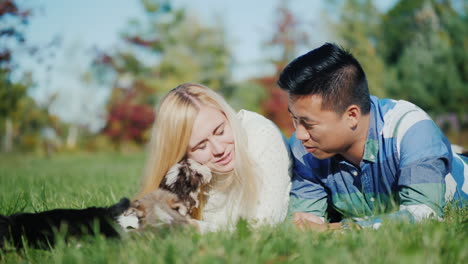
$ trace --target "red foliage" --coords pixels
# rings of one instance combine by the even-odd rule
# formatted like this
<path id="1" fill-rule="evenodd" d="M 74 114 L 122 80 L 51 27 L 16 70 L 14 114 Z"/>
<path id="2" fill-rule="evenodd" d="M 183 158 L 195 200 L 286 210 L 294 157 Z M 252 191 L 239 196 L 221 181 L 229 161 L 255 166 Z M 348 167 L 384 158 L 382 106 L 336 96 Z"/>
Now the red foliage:
<path id="1" fill-rule="evenodd" d="M 291 118 L 288 111 L 288 98 L 287 93 L 280 89 L 276 84 L 277 76 L 269 76 L 257 80 L 258 83 L 264 87 L 268 95 L 268 99 L 263 102 L 262 106 L 263 112 L 266 117 L 271 120 L 282 130 L 286 137 L 290 137 L 294 131 L 294 128 L 292 124 Z"/>
<path id="2" fill-rule="evenodd" d="M 131 37 L 127 37 L 126 40 L 131 43 L 137 45 L 145 47 L 150 47 L 154 46 L 160 42 L 159 40 L 146 40 L 138 36 L 135 36 Z"/>
<path id="3" fill-rule="evenodd" d="M 111 106 L 108 117 L 106 126 L 103 131 L 105 135 L 109 136 L 111 140 L 117 143 L 121 143 L 123 141 L 133 141 L 137 143 L 143 143 L 147 140 L 145 136 L 147 129 L 149 129 L 154 121 L 155 115 L 153 108 L 151 106 L 142 104 L 134 104 L 124 101 L 115 104 Z"/>
<path id="4" fill-rule="evenodd" d="M 16 1 L 8 0 L 4 0 L 0 2 L 0 16 L 2 16 L 6 14 L 9 14 L 21 17 L 26 17 L 30 15 L 30 11 L 28 10 L 19 10 L 17 4 L 14 2 Z"/>

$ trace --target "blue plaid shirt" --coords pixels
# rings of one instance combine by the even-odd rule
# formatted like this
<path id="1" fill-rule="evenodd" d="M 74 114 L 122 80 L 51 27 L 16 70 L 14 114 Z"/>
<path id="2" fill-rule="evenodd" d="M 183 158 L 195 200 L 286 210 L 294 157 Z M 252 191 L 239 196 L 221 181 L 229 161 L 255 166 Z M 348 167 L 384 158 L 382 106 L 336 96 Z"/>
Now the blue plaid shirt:
<path id="1" fill-rule="evenodd" d="M 364 226 L 374 225 L 386 217 L 416 221 L 432 215 L 442 217 L 446 201 L 452 199 L 468 201 L 468 185 L 466 181 L 468 169 L 467 160 L 453 153 L 449 142 L 440 130 L 425 112 L 413 104 L 402 100 L 380 99 L 371 95 L 370 124 L 363 157 L 358 168 L 338 155 L 324 160 L 317 159 L 307 152 L 294 134 L 289 141 L 294 161 L 290 208 L 290 213 L 299 212 L 308 212 L 321 217 L 326 217 L 327 207 L 331 205 L 346 218 L 359 219 L 358 223 Z"/>

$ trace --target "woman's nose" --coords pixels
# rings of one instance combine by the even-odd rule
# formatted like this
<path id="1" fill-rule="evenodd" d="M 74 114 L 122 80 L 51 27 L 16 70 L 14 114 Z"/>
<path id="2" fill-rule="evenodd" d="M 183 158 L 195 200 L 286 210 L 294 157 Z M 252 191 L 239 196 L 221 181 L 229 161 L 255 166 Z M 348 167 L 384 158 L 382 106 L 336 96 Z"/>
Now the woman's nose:
<path id="1" fill-rule="evenodd" d="M 222 143 L 217 140 L 210 140 L 212 145 L 212 151 L 214 155 L 218 155 L 224 153 L 224 148 Z"/>

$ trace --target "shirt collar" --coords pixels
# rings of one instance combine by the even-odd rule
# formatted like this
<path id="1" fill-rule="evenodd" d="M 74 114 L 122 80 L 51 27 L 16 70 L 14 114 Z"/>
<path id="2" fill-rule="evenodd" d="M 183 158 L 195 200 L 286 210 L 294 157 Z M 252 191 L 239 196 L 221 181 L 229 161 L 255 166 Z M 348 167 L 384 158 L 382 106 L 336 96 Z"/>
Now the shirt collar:
<path id="1" fill-rule="evenodd" d="M 365 160 L 371 162 L 376 162 L 379 146 L 377 133 L 376 120 L 374 120 L 376 116 L 374 103 L 371 101 L 370 117 L 369 122 L 369 126 L 367 139 L 365 145 L 364 153 L 363 156 L 363 160 Z"/>

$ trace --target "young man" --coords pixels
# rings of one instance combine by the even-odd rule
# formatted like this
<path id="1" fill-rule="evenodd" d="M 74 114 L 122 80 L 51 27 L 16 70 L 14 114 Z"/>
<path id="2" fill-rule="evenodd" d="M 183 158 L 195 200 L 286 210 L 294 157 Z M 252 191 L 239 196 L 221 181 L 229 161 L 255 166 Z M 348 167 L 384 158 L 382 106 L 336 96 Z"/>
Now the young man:
<path id="1" fill-rule="evenodd" d="M 423 110 L 408 102 L 400 100 L 380 99 L 370 95 L 365 74 L 359 63 L 352 55 L 336 45 L 328 43 L 295 59 L 283 70 L 278 81 L 279 86 L 289 93 L 289 109 L 296 131 L 289 142 L 294 159 L 294 171 L 291 194 L 290 208 L 295 224 L 303 228 L 325 223 L 325 217 L 332 218 L 331 211 L 339 214 L 341 218 L 355 219 L 360 226 L 379 226 L 383 218 L 402 219 L 417 221 L 429 217 L 443 217 L 443 208 L 448 200 L 455 199 L 464 203 L 468 202 L 467 164 L 468 160 L 453 153 L 449 142 L 437 126 Z"/>

